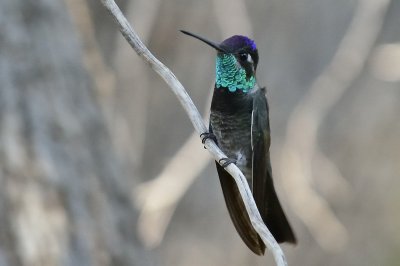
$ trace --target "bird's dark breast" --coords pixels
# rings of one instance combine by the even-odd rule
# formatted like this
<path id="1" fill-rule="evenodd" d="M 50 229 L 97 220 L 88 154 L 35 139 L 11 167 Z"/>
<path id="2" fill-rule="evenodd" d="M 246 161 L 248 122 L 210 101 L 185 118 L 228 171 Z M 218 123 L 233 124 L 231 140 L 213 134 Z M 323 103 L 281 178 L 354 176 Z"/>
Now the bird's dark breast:
<path id="1" fill-rule="evenodd" d="M 217 139 L 218 145 L 225 154 L 230 158 L 237 160 L 237 165 L 243 172 L 249 181 L 251 177 L 252 153 L 251 146 L 251 120 L 253 104 L 253 101 L 251 96 L 240 91 L 234 92 L 222 89 L 216 89 L 213 98 L 211 108 L 210 122 L 213 132 Z"/>

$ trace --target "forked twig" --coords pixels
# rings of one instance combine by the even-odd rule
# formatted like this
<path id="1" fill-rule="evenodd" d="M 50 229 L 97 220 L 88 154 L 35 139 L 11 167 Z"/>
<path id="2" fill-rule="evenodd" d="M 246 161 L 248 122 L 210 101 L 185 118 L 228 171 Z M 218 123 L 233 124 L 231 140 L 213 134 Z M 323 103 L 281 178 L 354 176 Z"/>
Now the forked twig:
<path id="1" fill-rule="evenodd" d="M 128 22 L 116 4 L 113 0 L 101 0 L 101 3 L 104 5 L 118 25 L 121 32 L 125 38 L 138 55 L 144 59 L 151 67 L 155 71 L 160 75 L 173 91 L 186 111 L 195 129 L 199 135 L 207 130 L 200 114 L 191 99 L 182 85 L 171 71 L 155 57 L 151 53 L 141 41 Z M 284 253 L 262 220 L 245 177 L 236 165 L 230 164 L 225 168 L 235 180 L 254 228 L 260 236 L 274 257 L 275 261 L 278 266 L 287 265 Z M 205 143 L 206 148 L 213 156 L 216 161 L 227 157 L 224 154 L 213 141 L 208 139 Z"/>

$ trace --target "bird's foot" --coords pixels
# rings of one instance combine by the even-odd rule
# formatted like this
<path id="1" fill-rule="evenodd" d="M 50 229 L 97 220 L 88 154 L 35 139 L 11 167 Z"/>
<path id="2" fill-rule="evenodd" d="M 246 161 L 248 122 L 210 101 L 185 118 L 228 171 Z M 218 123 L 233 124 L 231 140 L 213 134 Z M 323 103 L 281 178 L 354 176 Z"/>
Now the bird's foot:
<path id="1" fill-rule="evenodd" d="M 208 139 L 212 139 L 216 144 L 217 142 L 216 136 L 213 133 L 209 132 L 203 132 L 205 133 L 201 133 L 200 136 L 202 143 L 203 144 L 205 144 L 205 141 Z"/>
<path id="2" fill-rule="evenodd" d="M 225 168 L 230 164 L 232 163 L 236 164 L 237 160 L 229 158 L 223 158 L 219 160 L 218 163 L 221 164 L 222 167 Z"/>

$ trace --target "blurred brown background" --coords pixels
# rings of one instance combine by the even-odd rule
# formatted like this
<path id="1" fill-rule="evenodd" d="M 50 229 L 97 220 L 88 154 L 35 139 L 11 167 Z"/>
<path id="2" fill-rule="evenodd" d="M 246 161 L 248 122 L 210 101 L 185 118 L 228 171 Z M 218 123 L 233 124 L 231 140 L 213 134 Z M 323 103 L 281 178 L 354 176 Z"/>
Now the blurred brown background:
<path id="1" fill-rule="evenodd" d="M 274 265 L 271 254 L 261 257 L 254 256 L 242 242 L 228 216 L 215 169 L 182 108 L 165 83 L 132 51 L 98 0 L 0 0 L 0 265 Z M 256 41 L 260 55 L 257 77 L 259 85 L 267 85 L 271 111 L 272 145 L 272 165 L 279 196 L 297 234 L 298 246 L 282 245 L 290 265 L 400 265 L 400 103 L 400 0 L 323 1 L 319 0 L 260 1 L 228 0 L 191 1 L 123 0 L 117 2 L 149 49 L 174 72 L 186 88 L 201 112 L 208 109 L 210 91 L 213 83 L 215 52 L 204 45 L 179 33 L 178 29 L 186 29 L 219 42 L 234 34 L 247 35 Z"/>

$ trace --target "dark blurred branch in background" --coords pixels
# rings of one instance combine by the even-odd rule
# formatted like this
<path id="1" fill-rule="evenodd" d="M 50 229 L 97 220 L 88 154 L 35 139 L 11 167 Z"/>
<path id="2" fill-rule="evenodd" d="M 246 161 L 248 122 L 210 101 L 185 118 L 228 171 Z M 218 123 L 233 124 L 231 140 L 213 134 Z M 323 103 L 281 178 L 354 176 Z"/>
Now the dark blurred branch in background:
<path id="1" fill-rule="evenodd" d="M 126 174 L 115 153 L 93 83 L 83 62 L 94 67 L 104 67 L 98 55 L 89 55 L 96 63 L 86 61 L 90 58 L 82 58 L 83 51 L 76 29 L 72 24 L 64 2 L 60 0 L 1 0 L 0 14 L 1 36 L 0 69 L 0 224 L 0 264 L 37 266 L 50 265 L 153 265 L 147 251 L 140 245 L 132 228 L 137 219 L 137 214 L 131 203 L 128 183 L 131 177 Z M 91 34 L 86 21 L 82 25 Z M 81 23 L 88 14 L 82 14 Z M 107 70 L 98 70 L 104 74 Z"/>
<path id="2" fill-rule="evenodd" d="M 345 180 L 340 174 L 333 162 L 320 151 L 317 144 L 318 130 L 325 117 L 361 72 L 380 32 L 390 0 L 360 0 L 352 21 L 330 64 L 314 82 L 309 90 L 292 113 L 288 123 L 286 137 L 281 154 L 280 175 L 292 205 L 297 214 L 307 226 L 314 237 L 323 248 L 330 251 L 338 251 L 344 247 L 348 239 L 346 230 L 329 207 L 327 202 L 311 189 L 314 163 L 318 163 L 318 175 L 325 175 L 324 179 L 335 184 L 336 190 L 339 194 L 348 191 L 348 186 Z M 324 222 L 320 221 L 322 216 Z"/>
<path id="3" fill-rule="evenodd" d="M 129 24 L 113 0 L 100 0 L 110 13 L 115 21 L 118 25 L 121 32 L 129 43 L 139 56 L 143 58 L 164 80 L 169 86 L 178 98 L 188 115 L 194 127 L 199 135 L 207 130 L 200 114 L 182 85 L 177 79 L 174 74 L 155 57 L 151 53 L 138 37 Z M 273 255 L 277 265 L 287 265 L 285 257 L 282 250 L 262 220 L 245 177 L 240 171 L 236 165 L 230 164 L 225 168 L 235 180 L 237 184 L 251 221 L 253 226 L 264 242 L 269 250 Z M 216 161 L 226 157 L 214 142 L 208 139 L 205 144 L 208 150 L 213 156 Z"/>
<path id="4" fill-rule="evenodd" d="M 112 109 L 116 85 L 116 79 L 114 71 L 105 64 L 104 59 L 100 51 L 95 35 L 95 31 L 93 23 L 90 17 L 89 7 L 87 1 L 71 0 L 65 0 L 68 10 L 79 33 L 83 44 L 83 60 L 85 67 L 88 71 L 93 81 L 97 99 L 100 103 L 106 119 L 108 129 L 112 132 L 113 111 Z M 114 137 L 113 139 L 118 139 Z"/>

